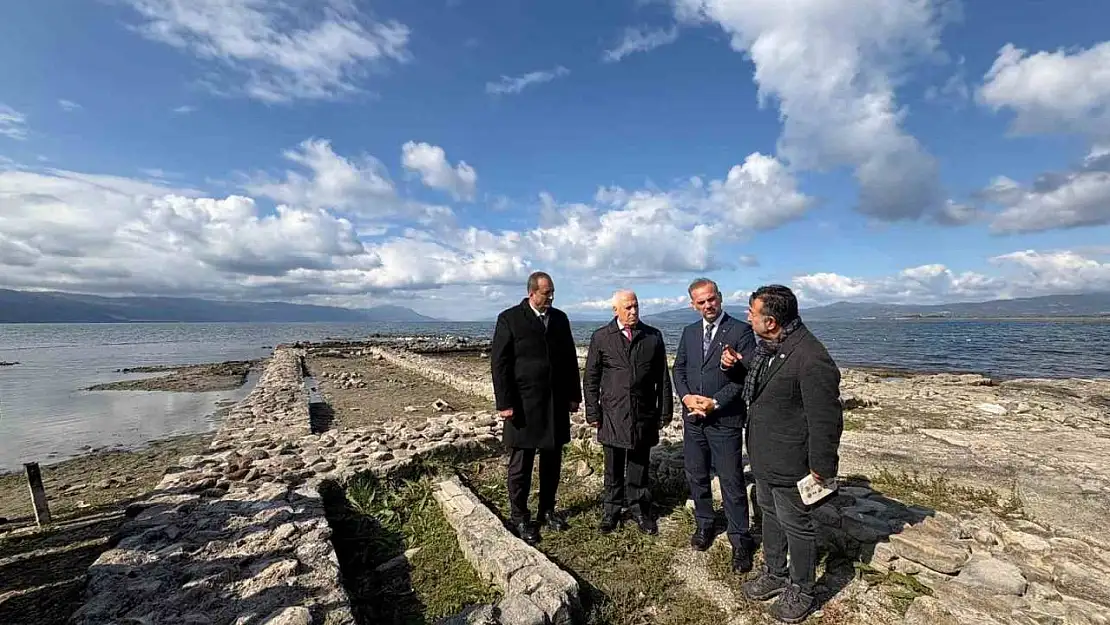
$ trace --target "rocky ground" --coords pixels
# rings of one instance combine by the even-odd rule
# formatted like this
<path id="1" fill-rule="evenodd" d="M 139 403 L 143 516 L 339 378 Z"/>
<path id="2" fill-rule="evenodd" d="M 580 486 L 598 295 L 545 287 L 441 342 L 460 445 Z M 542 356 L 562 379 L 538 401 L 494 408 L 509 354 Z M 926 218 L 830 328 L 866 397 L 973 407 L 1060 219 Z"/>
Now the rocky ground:
<path id="1" fill-rule="evenodd" d="M 258 365 L 260 361 L 228 361 L 223 363 L 192 365 L 169 365 L 149 366 L 121 369 L 118 373 L 166 373 L 164 375 L 133 380 L 126 380 L 95 385 L 84 390 L 97 391 L 160 391 L 183 392 L 201 392 L 233 390 L 242 386 L 246 381 L 250 370 Z"/>
<path id="2" fill-rule="evenodd" d="M 195 435 L 157 442 L 141 450 L 92 454 L 61 463 L 41 467 L 54 525 L 42 531 L 35 527 L 27 484 L 22 472 L 0 476 L 0 623 L 7 625 L 62 625 L 81 604 L 85 571 L 107 547 L 109 539 L 124 521 L 123 508 L 155 487 L 165 469 L 182 456 L 197 453 L 208 446 L 212 435 Z"/>
<path id="3" fill-rule="evenodd" d="M 384 423 L 399 419 L 419 420 L 445 412 L 464 412 L 489 409 L 488 402 L 404 369 L 361 350 L 356 350 L 350 354 L 328 349 L 312 350 L 307 360 L 308 372 L 314 376 L 335 416 L 335 427 L 352 428 Z"/>

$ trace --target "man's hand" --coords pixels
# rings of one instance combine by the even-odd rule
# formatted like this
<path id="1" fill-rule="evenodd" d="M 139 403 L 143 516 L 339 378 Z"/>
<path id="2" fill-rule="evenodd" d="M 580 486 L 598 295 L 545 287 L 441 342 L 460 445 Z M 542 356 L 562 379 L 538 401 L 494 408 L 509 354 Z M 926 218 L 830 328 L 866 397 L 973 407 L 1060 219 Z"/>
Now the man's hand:
<path id="1" fill-rule="evenodd" d="M 743 359 L 742 355 L 734 350 L 730 345 L 724 345 L 722 349 L 721 362 L 721 368 L 727 370 L 733 367 Z"/>
<path id="2" fill-rule="evenodd" d="M 686 394 L 681 400 L 683 404 L 687 409 L 692 411 L 697 409 L 698 401 L 700 396 L 692 394 Z"/>
<path id="3" fill-rule="evenodd" d="M 513 408 L 508 408 L 510 409 L 502 410 L 498 411 L 498 416 L 505 420 L 510 420 L 513 416 Z"/>
<path id="4" fill-rule="evenodd" d="M 576 402 L 572 401 L 569 405 L 569 409 L 571 413 L 576 413 L 580 410 L 580 406 L 579 402 Z"/>

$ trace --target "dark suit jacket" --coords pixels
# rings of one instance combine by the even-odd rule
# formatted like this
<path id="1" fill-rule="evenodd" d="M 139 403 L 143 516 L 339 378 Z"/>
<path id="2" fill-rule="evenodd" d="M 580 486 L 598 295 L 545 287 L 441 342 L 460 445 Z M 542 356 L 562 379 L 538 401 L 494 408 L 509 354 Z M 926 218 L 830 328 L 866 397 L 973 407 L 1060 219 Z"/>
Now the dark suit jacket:
<path id="1" fill-rule="evenodd" d="M 745 419 L 746 409 L 742 399 L 743 377 L 747 370 L 744 364 L 754 358 L 755 340 L 750 325 L 726 314 L 720 321 L 708 354 L 703 354 L 703 320 L 685 327 L 678 348 L 673 368 L 674 386 L 679 399 L 688 394 L 702 395 L 715 398 L 721 407 L 711 412 L 703 422 L 707 424 L 715 423 L 731 427 L 742 427 Z M 743 356 L 741 363 L 730 372 L 723 371 L 720 366 L 722 347 L 726 343 Z M 688 409 L 682 404 L 683 417 L 688 418 Z"/>
<path id="2" fill-rule="evenodd" d="M 501 312 L 497 318 L 490 356 L 496 408 L 500 410 L 513 409 L 513 417 L 504 423 L 503 440 L 506 447 L 552 449 L 570 442 L 570 403 L 581 403 L 581 386 L 576 348 L 567 316 L 556 308 L 549 308 L 547 329 L 524 298 L 520 304 Z"/>
<path id="3" fill-rule="evenodd" d="M 629 449 L 637 449 L 657 444 L 659 440 L 658 430 L 671 421 L 673 412 L 673 397 L 667 363 L 665 343 L 661 331 L 640 322 L 633 332 L 631 342 L 623 335 L 615 319 L 592 334 L 584 376 L 585 412 L 588 423 L 600 423 L 597 440 L 604 445 Z"/>
<path id="4" fill-rule="evenodd" d="M 786 338 L 779 350 L 759 378 L 754 397 L 748 409 L 747 441 L 751 467 L 755 478 L 775 485 L 792 486 L 812 470 L 822 478 L 834 478 L 838 470 L 838 449 L 843 427 L 842 407 L 839 398 L 840 373 L 838 368 L 821 342 L 803 325 Z"/>

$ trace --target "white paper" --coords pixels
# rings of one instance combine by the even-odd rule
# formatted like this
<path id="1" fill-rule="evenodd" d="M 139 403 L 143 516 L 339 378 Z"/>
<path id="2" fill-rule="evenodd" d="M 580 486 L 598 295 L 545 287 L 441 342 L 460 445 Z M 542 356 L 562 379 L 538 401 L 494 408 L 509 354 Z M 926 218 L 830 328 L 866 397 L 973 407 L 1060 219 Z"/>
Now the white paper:
<path id="1" fill-rule="evenodd" d="M 836 478 L 817 480 L 812 473 L 807 475 L 797 482 L 797 487 L 804 504 L 811 505 L 823 499 L 834 492 L 837 488 L 837 483 Z"/>

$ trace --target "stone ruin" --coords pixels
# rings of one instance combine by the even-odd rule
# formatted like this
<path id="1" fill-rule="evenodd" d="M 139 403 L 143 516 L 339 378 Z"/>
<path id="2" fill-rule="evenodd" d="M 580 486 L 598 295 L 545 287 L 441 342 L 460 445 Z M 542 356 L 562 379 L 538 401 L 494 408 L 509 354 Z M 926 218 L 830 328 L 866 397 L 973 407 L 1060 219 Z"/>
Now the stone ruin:
<path id="1" fill-rule="evenodd" d="M 253 392 L 230 411 L 206 454 L 183 458 L 171 468 L 148 498 L 127 508 L 128 520 L 89 570 L 85 603 L 71 620 L 77 625 L 139 624 L 334 625 L 354 623 L 320 493 L 323 483 L 343 482 L 366 470 L 385 477 L 424 457 L 451 450 L 493 455 L 499 451 L 500 421 L 490 412 L 473 413 L 442 412 L 415 423 L 400 422 L 353 430 L 314 432 L 310 424 L 310 403 L 316 395 L 306 384 L 303 348 L 279 345 Z M 1019 623 L 1031 625 L 1110 625 L 1110 553 L 1103 546 L 1020 519 L 1005 519 L 983 510 L 955 516 L 902 504 L 864 486 L 847 486 L 817 511 L 822 545 L 832 554 L 879 570 L 910 574 L 932 590 L 912 602 L 903 622 L 934 625 L 954 623 Z M 475 571 L 500 587 L 505 595 L 499 606 L 482 606 L 455 619 L 453 623 L 534 624 L 573 622 L 578 606 L 578 584 L 540 552 L 511 535 L 492 512 L 458 481 L 449 480 L 438 483 L 435 495 Z M 492 400 L 492 386 L 446 372 L 435 360 L 391 346 L 363 347 L 368 354 L 453 387 Z M 663 442 L 652 454 L 652 470 L 657 483 L 682 483 L 681 428 L 677 422 L 662 433 Z M 594 433 L 579 414 L 573 420 L 574 437 L 588 442 Z"/>

